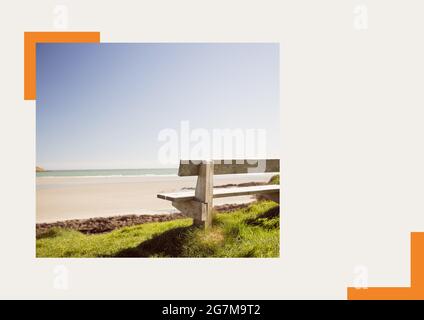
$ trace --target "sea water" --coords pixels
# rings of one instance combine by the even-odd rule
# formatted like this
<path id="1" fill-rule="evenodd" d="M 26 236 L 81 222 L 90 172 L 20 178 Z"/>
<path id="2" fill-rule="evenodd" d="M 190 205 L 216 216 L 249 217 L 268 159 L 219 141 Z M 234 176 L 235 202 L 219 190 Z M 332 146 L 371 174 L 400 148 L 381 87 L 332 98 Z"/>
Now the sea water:
<path id="1" fill-rule="evenodd" d="M 176 168 L 158 168 L 154 169 L 106 169 L 84 170 L 52 170 L 41 172 L 37 172 L 36 175 L 38 177 L 120 177 L 143 176 L 162 176 L 177 175 L 178 169 Z"/>

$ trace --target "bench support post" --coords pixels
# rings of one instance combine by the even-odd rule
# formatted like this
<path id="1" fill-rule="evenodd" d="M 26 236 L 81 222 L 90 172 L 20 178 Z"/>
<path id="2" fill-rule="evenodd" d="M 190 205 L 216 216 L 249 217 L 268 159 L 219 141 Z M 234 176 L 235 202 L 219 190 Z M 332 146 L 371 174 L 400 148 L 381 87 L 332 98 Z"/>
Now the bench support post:
<path id="1" fill-rule="evenodd" d="M 203 204 L 200 202 L 193 200 L 189 200 L 191 201 L 173 201 L 172 204 L 173 206 L 187 216 L 192 217 L 195 223 L 193 224 L 197 224 L 201 223 L 202 217 L 201 212 L 202 214 L 202 208 Z"/>
<path id="2" fill-rule="evenodd" d="M 204 224 L 205 228 L 211 227 L 212 221 L 213 199 L 213 175 L 214 171 L 213 166 L 214 165 L 212 161 L 208 161 L 200 164 L 198 177 L 196 186 L 195 195 L 196 200 L 201 203 L 201 211 L 198 216 L 200 220 L 194 216 L 194 224 Z"/>

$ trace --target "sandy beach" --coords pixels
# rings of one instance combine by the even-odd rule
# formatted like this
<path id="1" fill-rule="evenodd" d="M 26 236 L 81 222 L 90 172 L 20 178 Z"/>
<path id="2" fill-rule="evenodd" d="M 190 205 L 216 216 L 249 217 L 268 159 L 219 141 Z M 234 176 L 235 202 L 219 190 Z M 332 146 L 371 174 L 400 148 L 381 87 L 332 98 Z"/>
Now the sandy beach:
<path id="1" fill-rule="evenodd" d="M 39 223 L 60 221 L 72 219 L 81 219 L 132 214 L 160 214 L 178 212 L 169 201 L 158 199 L 156 195 L 161 192 L 174 192 L 182 189 L 195 187 L 197 177 L 158 176 L 111 177 L 36 177 L 36 222 Z M 273 174 L 250 174 L 248 175 L 219 175 L 214 177 L 214 185 L 217 186 L 232 183 L 259 182 L 267 182 Z M 249 202 L 255 199 L 250 196 L 216 199 L 213 203 L 217 205 Z"/>

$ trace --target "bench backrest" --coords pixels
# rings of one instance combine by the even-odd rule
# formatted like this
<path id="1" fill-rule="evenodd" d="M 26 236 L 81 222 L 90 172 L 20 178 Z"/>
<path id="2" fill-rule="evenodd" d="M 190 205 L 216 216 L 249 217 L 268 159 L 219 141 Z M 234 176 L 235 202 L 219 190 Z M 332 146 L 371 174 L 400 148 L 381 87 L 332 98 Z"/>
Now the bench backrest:
<path id="1" fill-rule="evenodd" d="M 257 159 L 255 160 L 251 159 L 249 160 L 213 160 L 213 174 L 216 175 L 228 174 L 232 174 L 276 172 L 280 171 L 279 159 Z M 180 162 L 178 174 L 180 176 L 198 176 L 201 164 L 206 162 L 199 160 L 181 160 Z"/>

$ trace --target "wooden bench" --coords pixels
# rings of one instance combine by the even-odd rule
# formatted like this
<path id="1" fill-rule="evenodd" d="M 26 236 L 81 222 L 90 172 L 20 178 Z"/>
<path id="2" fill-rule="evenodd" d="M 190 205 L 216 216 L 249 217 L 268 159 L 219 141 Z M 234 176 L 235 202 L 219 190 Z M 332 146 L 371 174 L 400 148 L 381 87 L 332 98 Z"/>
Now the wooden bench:
<path id="1" fill-rule="evenodd" d="M 194 225 L 204 225 L 206 228 L 211 226 L 212 220 L 213 198 L 218 198 L 260 194 L 265 198 L 279 203 L 279 185 L 264 185 L 241 187 L 213 188 L 213 176 L 225 174 L 238 174 L 272 172 L 279 173 L 279 159 L 268 159 L 266 160 L 225 160 L 203 161 L 192 161 L 181 160 L 178 173 L 179 176 L 198 176 L 195 190 L 167 193 L 160 193 L 156 197 L 166 200 L 172 201 L 172 205 L 184 214 L 193 218 Z"/>

